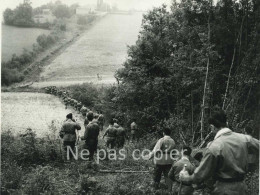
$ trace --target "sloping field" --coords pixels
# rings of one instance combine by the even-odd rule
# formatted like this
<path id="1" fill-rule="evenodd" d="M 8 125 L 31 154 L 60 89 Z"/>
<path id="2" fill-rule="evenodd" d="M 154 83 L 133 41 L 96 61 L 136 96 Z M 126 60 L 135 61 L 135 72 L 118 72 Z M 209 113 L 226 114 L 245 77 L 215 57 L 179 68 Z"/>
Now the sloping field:
<path id="1" fill-rule="evenodd" d="M 116 70 L 121 67 L 127 56 L 127 45 L 133 45 L 137 39 L 138 33 L 140 30 L 142 18 L 142 13 L 136 13 L 132 15 L 107 15 L 99 21 L 90 29 L 76 42 L 68 48 L 45 68 L 40 76 L 40 83 L 35 83 L 34 86 L 39 86 L 41 87 L 51 85 L 67 85 L 86 82 L 101 83 L 114 83 L 115 79 L 113 76 Z M 98 80 L 97 73 L 100 76 Z"/>
<path id="2" fill-rule="evenodd" d="M 80 115 L 69 109 L 65 109 L 65 107 L 62 103 L 58 98 L 48 94 L 36 93 L 1 93 L 1 127 L 2 131 L 10 130 L 16 133 L 20 132 L 24 132 L 28 128 L 30 128 L 36 132 L 37 136 L 43 136 L 47 134 L 52 134 L 49 127 L 54 120 L 54 125 L 57 129 L 57 130 L 56 135 L 60 129 L 61 125 L 65 119 L 67 114 L 71 112 L 75 113 L 75 118 L 80 121 L 82 119 Z M 82 129 L 84 132 L 84 126 L 82 122 L 80 122 Z"/>
<path id="3" fill-rule="evenodd" d="M 36 40 L 39 35 L 44 34 L 48 35 L 51 31 L 42 29 L 34 28 L 22 28 L 4 25 L 2 25 L 2 52 L 1 57 L 2 55 L 2 61 L 5 61 L 10 60 L 13 54 L 19 55 L 23 53 L 23 48 L 25 48 L 32 51 L 32 47 L 33 43 L 36 43 Z"/>

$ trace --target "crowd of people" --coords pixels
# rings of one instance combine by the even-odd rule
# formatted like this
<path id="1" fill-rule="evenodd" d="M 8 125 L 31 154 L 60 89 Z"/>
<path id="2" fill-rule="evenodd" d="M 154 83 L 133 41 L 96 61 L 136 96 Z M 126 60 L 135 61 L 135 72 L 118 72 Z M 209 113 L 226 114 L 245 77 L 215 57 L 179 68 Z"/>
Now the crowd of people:
<path id="1" fill-rule="evenodd" d="M 173 131 L 172 129 L 165 127 L 163 130 L 163 137 L 159 139 L 151 152 L 147 155 L 147 159 L 153 159 L 155 166 L 153 179 L 155 188 L 159 188 L 162 174 L 164 175 L 167 187 L 170 193 L 178 195 L 190 195 L 195 193 L 195 189 L 200 187 L 203 182 L 207 182 L 210 178 L 214 178 L 215 184 L 210 194 L 223 195 L 246 195 L 245 176 L 249 169 L 251 163 L 256 163 L 251 159 L 259 159 L 251 157 L 259 154 L 259 140 L 256 139 L 249 135 L 234 132 L 228 127 L 226 113 L 222 110 L 215 111 L 209 120 L 209 124 L 211 131 L 215 136 L 213 140 L 209 143 L 202 154 L 194 156 L 198 163 L 193 163 L 191 159 L 192 150 L 190 146 L 183 146 L 178 160 L 171 158 L 172 151 L 177 149 L 176 143 L 171 136 Z M 81 140 L 85 140 L 85 148 L 89 150 L 89 159 L 92 160 L 97 149 L 99 132 L 102 130 L 99 122 L 98 124 L 99 115 L 98 117 L 92 112 L 87 109 L 82 114 L 86 116 L 85 127 L 85 133 Z M 125 129 L 118 124 L 117 120 L 111 118 L 109 125 L 102 138 L 106 137 L 106 146 L 111 149 L 116 148 L 123 148 L 127 135 Z M 71 113 L 66 116 L 67 119 L 61 128 L 60 135 L 63 140 L 64 147 L 69 147 L 74 148 L 77 140 L 77 133 L 81 128 L 79 124 L 74 120 Z M 64 99 L 64 102 L 68 102 L 78 110 L 81 111 L 83 106 L 77 107 L 78 102 L 68 98 L 68 93 L 60 91 L 54 88 L 49 88 L 48 93 L 56 94 Z M 131 139 L 135 139 L 136 132 L 138 128 L 135 122 L 130 125 L 131 131 Z"/>
<path id="2" fill-rule="evenodd" d="M 103 131 L 105 120 L 103 114 L 95 113 L 88 108 L 80 102 L 70 97 L 69 93 L 67 91 L 60 89 L 55 86 L 51 86 L 45 88 L 46 93 L 51 94 L 57 96 L 62 99 L 65 105 L 66 110 L 70 106 L 77 111 L 81 113 L 84 119 L 85 135 L 81 139 L 86 141 L 86 147 L 91 151 L 96 148 L 97 143 L 97 139 L 100 131 Z M 128 137 L 124 128 L 118 124 L 117 119 L 113 118 L 109 121 L 109 125 L 103 136 L 104 139 L 106 136 L 106 146 L 111 149 L 116 148 L 123 148 L 126 138 Z M 76 143 L 77 145 L 79 138 L 77 130 L 81 129 L 80 125 L 74 120 L 72 113 L 71 113 L 66 116 L 66 120 L 63 125 L 60 135 L 63 137 L 64 147 L 65 148 L 68 146 L 72 147 L 73 150 Z M 133 140 L 136 138 L 135 134 L 137 130 L 137 126 L 134 121 L 131 125 L 130 139 Z"/>

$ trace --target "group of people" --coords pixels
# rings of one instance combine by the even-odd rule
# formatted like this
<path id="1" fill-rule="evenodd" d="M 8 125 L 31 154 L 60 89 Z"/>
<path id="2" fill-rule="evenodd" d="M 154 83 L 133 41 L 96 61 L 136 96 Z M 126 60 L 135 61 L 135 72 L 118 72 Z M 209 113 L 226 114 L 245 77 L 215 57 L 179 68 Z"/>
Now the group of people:
<path id="1" fill-rule="evenodd" d="M 109 122 L 109 124 L 108 129 L 107 127 L 105 134 L 104 132 L 103 138 L 106 137 L 106 144 L 107 148 L 113 149 L 116 148 L 122 148 L 124 146 L 125 140 L 127 135 L 125 130 L 122 126 L 118 125 L 117 121 L 115 119 L 111 119 Z"/>
<path id="2" fill-rule="evenodd" d="M 227 117 L 223 109 L 213 113 L 209 121 L 211 131 L 215 136 L 213 141 L 209 143 L 202 154 L 195 157 L 198 163 L 194 163 L 191 159 L 192 149 L 188 146 L 183 146 L 181 152 L 180 158 L 177 160 L 171 156 L 171 151 L 177 149 L 175 142 L 171 137 L 172 129 L 164 128 L 163 133 L 163 137 L 159 139 L 151 152 L 147 155 L 147 159 L 154 159 L 155 166 L 153 179 L 155 188 L 159 187 L 162 174 L 164 175 L 168 189 L 172 194 L 185 195 L 193 194 L 195 189 L 203 183 L 212 178 L 216 181 L 214 187 L 212 194 L 223 195 L 246 195 L 246 187 L 244 180 L 250 163 L 251 155 L 257 155 L 259 152 L 259 141 L 251 136 L 246 134 L 237 133 L 228 128 L 227 121 Z M 89 159 L 93 160 L 94 154 L 97 149 L 99 134 L 103 127 L 99 122 L 100 116 L 95 115 L 93 112 L 89 111 L 82 114 L 87 117 L 84 123 L 85 129 L 84 136 L 80 138 L 86 142 L 84 146 L 89 152 Z M 117 120 L 111 118 L 109 125 L 102 138 L 106 137 L 106 146 L 111 149 L 116 148 L 123 148 L 127 134 L 125 130 L 122 126 L 118 125 Z M 74 120 L 71 113 L 66 116 L 66 120 L 61 128 L 60 135 L 63 139 L 64 149 L 68 146 L 74 149 L 79 136 L 78 132 L 81 128 L 79 124 Z M 137 126 L 134 121 L 131 125 L 131 139 L 135 138 Z M 51 88 L 49 92 L 55 93 L 63 97 L 61 93 L 55 89 Z M 159 159 L 157 155 L 161 155 Z M 69 157 L 72 158 L 72 153 Z"/>
<path id="3" fill-rule="evenodd" d="M 72 152 L 74 152 L 78 141 L 83 140 L 85 140 L 84 148 L 88 150 L 89 152 L 89 160 L 93 160 L 94 154 L 97 149 L 98 142 L 98 138 L 100 131 L 100 126 L 96 120 L 94 120 L 94 113 L 90 111 L 91 112 L 88 112 L 86 120 L 89 121 L 85 125 L 85 129 L 84 136 L 80 137 L 78 131 L 82 129 L 81 128 L 80 124 L 73 118 L 73 114 L 71 113 L 68 114 L 64 123 L 63 124 L 59 133 L 60 137 L 63 139 L 64 155 L 64 159 L 68 160 L 73 159 L 73 155 Z M 69 158 L 66 157 L 68 146 L 72 150 L 68 152 L 69 156 Z"/>
<path id="4" fill-rule="evenodd" d="M 46 87 L 45 90 L 46 93 L 54 95 L 59 97 L 62 98 L 63 101 L 65 105 L 66 110 L 69 105 L 79 112 L 84 116 L 86 116 L 86 113 L 90 111 L 82 102 L 78 101 L 75 99 L 71 98 L 68 91 L 60 89 L 55 86 L 48 86 L 50 87 Z"/>
<path id="5" fill-rule="evenodd" d="M 194 190 L 204 182 L 207 182 L 210 178 L 216 180 L 213 191 L 210 194 L 223 195 L 246 195 L 246 186 L 244 180 L 250 163 L 250 155 L 259 155 L 259 140 L 256 139 L 249 135 L 234 132 L 228 128 L 226 115 L 224 111 L 220 110 L 215 112 L 209 120 L 211 131 L 215 136 L 214 140 L 209 143 L 203 154 L 202 158 L 198 158 L 199 162 L 196 164 L 191 161 L 191 155 L 192 151 L 190 147 L 186 146 L 182 148 L 180 159 L 175 162 L 171 156 L 171 151 L 176 148 L 175 141 L 170 136 L 171 130 L 167 128 L 164 129 L 164 134 L 163 138 L 159 139 L 152 152 L 148 156 L 148 160 L 158 155 L 163 155 L 155 159 L 154 182 L 155 188 L 158 188 L 163 173 L 165 177 L 165 180 L 169 190 L 174 194 L 183 195 L 189 195 L 193 194 Z M 163 152 L 158 154 L 158 151 L 162 151 Z"/>

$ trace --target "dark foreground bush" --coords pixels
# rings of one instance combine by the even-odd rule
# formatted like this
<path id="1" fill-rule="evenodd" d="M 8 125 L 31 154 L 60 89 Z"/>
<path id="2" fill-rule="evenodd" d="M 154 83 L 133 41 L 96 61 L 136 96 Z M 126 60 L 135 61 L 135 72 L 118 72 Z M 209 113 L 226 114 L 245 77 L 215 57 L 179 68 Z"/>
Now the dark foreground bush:
<path id="1" fill-rule="evenodd" d="M 11 69 L 4 67 L 2 67 L 1 78 L 2 85 L 7 86 L 13 83 L 21 82 L 24 78 L 24 75 L 21 73 L 16 69 Z"/>

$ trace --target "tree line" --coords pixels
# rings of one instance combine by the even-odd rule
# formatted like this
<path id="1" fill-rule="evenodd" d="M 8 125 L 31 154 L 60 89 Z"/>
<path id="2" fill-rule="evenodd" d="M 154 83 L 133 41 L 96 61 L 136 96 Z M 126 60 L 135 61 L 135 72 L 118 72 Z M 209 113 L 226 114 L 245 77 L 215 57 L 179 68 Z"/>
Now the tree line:
<path id="1" fill-rule="evenodd" d="M 67 5 L 61 3 L 61 1 L 57 1 L 54 3 L 48 3 L 39 7 L 33 9 L 30 1 L 25 1 L 25 2 L 21 4 L 18 6 L 13 10 L 9 8 L 6 9 L 3 14 L 4 22 L 6 25 L 10 25 L 24 27 L 38 27 L 38 26 L 33 20 L 33 16 L 38 14 L 42 14 L 43 13 L 43 9 L 50 9 L 51 13 L 57 18 L 69 18 L 76 13 L 76 8 L 80 5 L 76 4 L 72 4 L 71 6 L 67 6 Z M 42 26 L 47 28 L 50 26 L 46 25 L 48 26 Z"/>
<path id="2" fill-rule="evenodd" d="M 105 104 L 103 109 L 109 111 L 114 110 L 113 114 L 122 119 L 127 125 L 134 117 L 140 126 L 143 133 L 161 129 L 165 126 L 171 127 L 174 131 L 176 136 L 183 142 L 191 143 L 195 145 L 203 141 L 210 131 L 207 125 L 207 120 L 210 116 L 213 108 L 217 106 L 225 110 L 230 120 L 229 125 L 233 130 L 241 132 L 245 126 L 250 125 L 257 132 L 259 118 L 259 94 L 260 26 L 260 15 L 259 2 L 254 0 L 242 0 L 238 1 L 228 0 L 220 0 L 214 5 L 212 1 L 204 0 L 182 0 L 181 2 L 173 1 L 169 11 L 165 5 L 155 8 L 143 16 L 142 29 L 138 37 L 136 44 L 128 48 L 128 58 L 124 64 L 124 67 L 118 70 L 115 75 L 119 84 L 107 90 L 105 98 Z"/>

